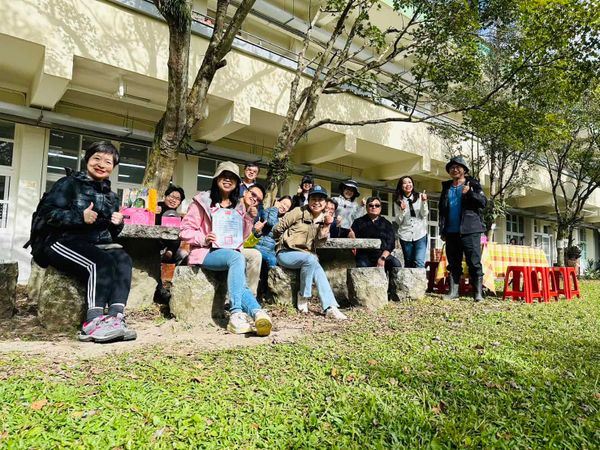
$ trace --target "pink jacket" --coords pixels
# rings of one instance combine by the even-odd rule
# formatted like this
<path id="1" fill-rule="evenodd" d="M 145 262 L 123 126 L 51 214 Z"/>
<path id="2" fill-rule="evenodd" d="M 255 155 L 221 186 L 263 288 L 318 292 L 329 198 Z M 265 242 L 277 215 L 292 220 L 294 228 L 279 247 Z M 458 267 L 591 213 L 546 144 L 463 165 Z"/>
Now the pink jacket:
<path id="1" fill-rule="evenodd" d="M 188 264 L 193 265 L 202 264 L 206 256 L 211 249 L 211 245 L 205 245 L 205 236 L 212 231 L 212 222 L 210 210 L 210 206 L 211 200 L 209 191 L 203 191 L 194 196 L 193 200 L 187 212 L 182 221 L 180 235 L 181 240 L 190 244 L 190 253 L 188 259 Z M 243 235 L 245 240 L 251 232 L 253 227 L 254 219 L 246 215 L 245 207 L 241 198 L 235 208 L 244 214 L 244 226 Z"/>

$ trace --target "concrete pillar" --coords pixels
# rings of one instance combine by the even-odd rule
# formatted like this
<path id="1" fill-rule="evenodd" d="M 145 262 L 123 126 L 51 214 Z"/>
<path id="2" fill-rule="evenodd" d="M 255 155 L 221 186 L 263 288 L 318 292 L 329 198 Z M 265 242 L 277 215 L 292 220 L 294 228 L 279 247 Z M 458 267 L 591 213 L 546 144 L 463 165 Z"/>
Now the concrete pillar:
<path id="1" fill-rule="evenodd" d="M 187 156 L 183 154 L 179 154 L 175 168 L 173 179 L 174 183 L 184 189 L 186 197 L 184 203 L 180 209 L 182 213 L 185 212 L 192 198 L 197 192 L 198 157 L 192 156 Z"/>
<path id="2" fill-rule="evenodd" d="M 15 151 L 15 176 L 18 181 L 16 191 L 13 196 L 16 200 L 16 208 L 11 210 L 19 212 L 15 216 L 12 242 L 11 257 L 19 263 L 19 282 L 25 282 L 29 277 L 31 267 L 30 262 L 31 258 L 30 249 L 22 249 L 23 245 L 29 238 L 32 214 L 35 210 L 45 188 L 43 184 L 45 177 L 44 171 L 48 141 L 49 130 L 33 126 L 16 124 Z"/>

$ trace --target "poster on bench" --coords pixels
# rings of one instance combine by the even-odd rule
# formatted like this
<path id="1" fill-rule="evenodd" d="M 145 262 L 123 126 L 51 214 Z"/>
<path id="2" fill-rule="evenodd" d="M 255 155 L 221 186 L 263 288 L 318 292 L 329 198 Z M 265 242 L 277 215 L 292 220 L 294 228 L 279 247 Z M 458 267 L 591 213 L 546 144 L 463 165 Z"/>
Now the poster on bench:
<path id="1" fill-rule="evenodd" d="M 225 248 L 238 249 L 242 247 L 244 241 L 243 236 L 243 217 L 239 210 L 226 208 L 214 208 L 211 210 L 212 216 L 212 232 L 216 235 L 217 239 L 211 244 L 215 248 Z"/>

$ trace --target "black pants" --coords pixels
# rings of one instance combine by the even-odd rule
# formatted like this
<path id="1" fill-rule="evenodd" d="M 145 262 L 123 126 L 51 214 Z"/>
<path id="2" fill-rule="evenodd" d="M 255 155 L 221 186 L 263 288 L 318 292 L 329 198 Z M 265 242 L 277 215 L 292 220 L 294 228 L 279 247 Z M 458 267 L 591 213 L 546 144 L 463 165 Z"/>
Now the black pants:
<path id="1" fill-rule="evenodd" d="M 361 267 L 376 267 L 378 262 L 379 254 L 371 255 L 358 253 L 356 256 L 356 266 L 360 268 Z M 392 268 L 397 267 L 401 267 L 401 263 L 397 258 L 390 254 L 386 258 L 384 266 L 386 272 L 389 272 Z"/>
<path id="2" fill-rule="evenodd" d="M 92 244 L 83 241 L 59 240 L 50 246 L 46 251 L 47 262 L 52 266 L 68 275 L 72 275 L 87 283 L 88 322 L 90 318 L 90 310 L 94 310 L 93 316 L 101 315 L 105 306 L 109 305 L 109 312 L 122 312 L 126 304 L 131 286 L 132 266 L 131 257 L 122 249 L 113 249 L 107 250 L 101 249 Z"/>
<path id="3" fill-rule="evenodd" d="M 463 271 L 462 267 L 463 253 L 465 257 L 471 281 L 476 280 L 483 276 L 481 261 L 481 233 L 459 234 L 461 233 L 448 233 L 445 240 L 446 246 L 446 253 L 448 264 L 448 270 L 452 277 L 454 282 L 458 284 Z"/>

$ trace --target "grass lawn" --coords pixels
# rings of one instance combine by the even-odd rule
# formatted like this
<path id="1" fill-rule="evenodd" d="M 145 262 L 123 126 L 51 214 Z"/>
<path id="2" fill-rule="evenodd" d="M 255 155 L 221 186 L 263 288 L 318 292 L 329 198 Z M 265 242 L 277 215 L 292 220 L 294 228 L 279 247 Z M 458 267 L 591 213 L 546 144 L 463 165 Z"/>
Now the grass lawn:
<path id="1" fill-rule="evenodd" d="M 600 448 L 600 282 L 582 282 L 585 300 L 531 305 L 490 300 L 478 305 L 469 301 L 445 302 L 435 297 L 408 304 L 394 304 L 376 314 L 352 313 L 353 320 L 338 331 L 314 334 L 291 344 L 273 344 L 208 353 L 161 346 L 94 360 L 55 361 L 18 354 L 0 355 L 0 448 L 344 448 Z"/>

